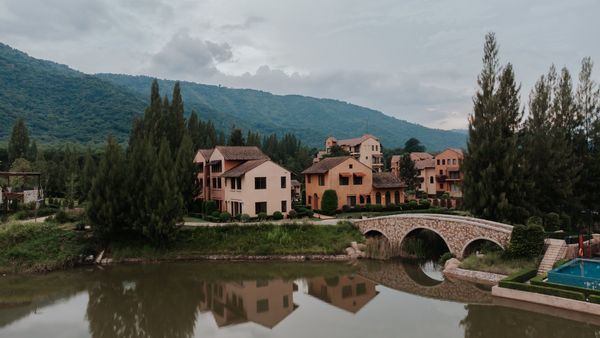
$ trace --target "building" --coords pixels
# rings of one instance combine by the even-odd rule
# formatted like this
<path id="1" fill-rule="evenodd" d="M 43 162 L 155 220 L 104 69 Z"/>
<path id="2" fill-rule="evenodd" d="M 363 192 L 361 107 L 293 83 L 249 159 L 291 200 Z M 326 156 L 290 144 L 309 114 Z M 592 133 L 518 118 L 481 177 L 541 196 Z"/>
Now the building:
<path id="1" fill-rule="evenodd" d="M 425 152 L 414 152 L 409 154 L 412 161 L 413 161 L 418 172 L 419 185 L 417 189 L 431 195 L 435 195 L 437 191 L 436 189 L 435 178 L 436 173 L 434 156 Z M 391 171 L 394 176 L 400 177 L 400 164 L 402 156 L 400 155 L 393 155 L 391 161 Z"/>
<path id="2" fill-rule="evenodd" d="M 449 148 L 435 156 L 436 190 L 438 194 L 449 193 L 451 197 L 458 198 L 462 197 L 462 191 L 463 173 L 460 169 L 464 159 L 464 155 L 462 149 L 453 148 Z"/>
<path id="3" fill-rule="evenodd" d="M 277 280 L 263 281 L 246 281 L 219 283 L 201 282 L 202 298 L 199 305 L 200 312 L 211 312 L 218 327 L 222 327 L 249 322 L 253 322 L 267 328 L 272 328 L 284 319 L 298 307 L 293 301 L 293 291 L 298 288 L 290 281 Z"/>
<path id="4" fill-rule="evenodd" d="M 213 149 L 202 149 L 197 152 L 194 161 L 198 167 L 198 183 L 200 192 L 197 198 L 205 201 L 212 200 L 216 202 L 218 210 L 228 212 L 232 215 L 247 214 L 251 217 L 255 217 L 260 213 L 266 213 L 270 215 L 279 210 L 286 216 L 292 206 L 291 201 L 291 175 L 289 171 L 269 159 L 261 150 L 256 147 L 228 146 L 218 146 Z"/>
<path id="5" fill-rule="evenodd" d="M 299 180 L 292 179 L 291 182 L 292 190 L 291 195 L 293 203 L 300 203 L 301 201 L 302 192 L 301 191 L 301 182 L 297 181 Z"/>
<path id="6" fill-rule="evenodd" d="M 330 153 L 333 146 L 338 146 L 345 151 L 375 172 L 379 172 L 383 171 L 384 162 L 383 161 L 382 147 L 378 138 L 369 134 L 365 134 L 358 138 L 337 140 L 336 138 L 332 137 L 327 138 L 325 142 L 325 150 L 319 152 L 316 156 L 314 162 L 318 162 L 326 155 Z"/>
<path id="7" fill-rule="evenodd" d="M 335 190 L 338 197 L 338 210 L 345 205 L 351 206 L 371 204 L 398 204 L 404 202 L 404 184 L 396 177 L 389 173 L 377 172 L 373 173 L 369 167 L 352 156 L 324 158 L 302 172 L 305 177 L 306 204 L 314 209 L 320 209 L 322 196 L 326 190 Z"/>

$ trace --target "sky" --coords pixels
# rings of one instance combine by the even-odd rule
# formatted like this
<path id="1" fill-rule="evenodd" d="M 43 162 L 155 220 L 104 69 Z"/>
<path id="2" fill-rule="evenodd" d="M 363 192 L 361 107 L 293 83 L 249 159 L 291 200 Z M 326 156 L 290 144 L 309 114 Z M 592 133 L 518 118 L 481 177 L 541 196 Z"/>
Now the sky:
<path id="1" fill-rule="evenodd" d="M 582 57 L 588 56 L 600 63 L 600 1 L 596 0 L 409 0 L 38 0 L 0 0 L 0 41 L 36 57 L 62 63 L 87 73 L 116 73 L 149 75 L 154 77 L 263 90 L 279 94 L 296 94 L 336 99 L 376 109 L 397 118 L 441 129 L 466 128 L 481 62 L 484 37 L 487 32 L 495 32 L 499 43 L 501 63 L 513 63 L 518 81 L 522 84 L 521 97 L 524 105 L 532 85 L 553 63 L 559 68 L 566 66 L 576 78 Z M 600 70 L 596 69 L 593 77 L 600 80 Z"/>

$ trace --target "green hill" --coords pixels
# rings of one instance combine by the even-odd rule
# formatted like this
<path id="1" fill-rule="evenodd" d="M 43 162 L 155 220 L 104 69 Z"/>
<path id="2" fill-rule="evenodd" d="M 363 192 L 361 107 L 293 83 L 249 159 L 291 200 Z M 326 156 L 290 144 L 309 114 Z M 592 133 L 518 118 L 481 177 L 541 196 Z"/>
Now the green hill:
<path id="1" fill-rule="evenodd" d="M 110 132 L 122 140 L 126 140 L 132 117 L 142 113 L 149 96 L 151 77 L 108 74 L 88 75 L 50 61 L 38 60 L 0 43 L 0 142 L 6 140 L 10 132 L 10 128 L 17 117 L 25 117 L 33 138 L 43 143 L 71 142 L 84 143 L 102 143 Z M 187 113 L 196 110 L 203 119 L 212 119 L 218 128 L 228 129 L 233 125 L 265 134 L 290 132 L 296 134 L 306 145 L 321 146 L 327 136 L 333 135 L 339 138 L 355 137 L 367 132 L 378 136 L 386 147 L 399 147 L 410 137 L 417 137 L 431 150 L 439 150 L 448 147 L 464 147 L 466 135 L 454 132 L 432 129 L 390 117 L 378 111 L 331 99 L 319 99 L 296 95 L 276 95 L 258 90 L 236 89 L 186 82 L 182 82 L 182 92 Z M 170 93 L 175 81 L 160 80 L 161 93 Z"/>

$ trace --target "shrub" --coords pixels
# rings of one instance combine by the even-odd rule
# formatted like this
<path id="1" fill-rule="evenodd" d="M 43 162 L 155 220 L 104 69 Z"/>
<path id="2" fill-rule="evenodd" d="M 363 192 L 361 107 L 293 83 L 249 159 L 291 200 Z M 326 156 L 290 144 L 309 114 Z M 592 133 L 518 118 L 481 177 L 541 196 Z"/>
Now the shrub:
<path id="1" fill-rule="evenodd" d="M 258 213 L 257 218 L 258 216 L 258 220 L 262 221 L 266 220 L 268 216 L 267 213 L 263 212 L 259 212 L 261 213 Z"/>
<path id="2" fill-rule="evenodd" d="M 568 215 L 564 213 L 561 213 L 560 216 L 560 221 L 561 227 L 560 225 L 561 230 L 563 230 L 567 232 L 571 231 L 572 225 L 571 217 Z"/>
<path id="3" fill-rule="evenodd" d="M 600 304 L 600 296 L 596 295 L 590 295 L 589 298 L 589 300 L 591 303 Z"/>
<path id="4" fill-rule="evenodd" d="M 585 297 L 583 293 L 579 292 L 562 289 L 541 286 L 537 285 L 527 284 L 517 282 L 507 281 L 504 280 L 499 282 L 499 286 L 501 287 L 523 291 L 531 292 L 571 299 L 582 301 L 585 301 Z"/>
<path id="5" fill-rule="evenodd" d="M 418 205 L 417 201 L 415 200 L 410 200 L 408 204 L 408 208 L 411 210 L 413 210 L 417 209 Z"/>
<path id="6" fill-rule="evenodd" d="M 541 217 L 537 216 L 532 216 L 528 218 L 526 224 L 529 225 L 543 225 L 543 221 Z"/>
<path id="7" fill-rule="evenodd" d="M 54 219 L 55 221 L 62 224 L 62 223 L 66 223 L 71 221 L 71 219 L 67 213 L 63 210 L 60 210 L 55 214 Z"/>
<path id="8" fill-rule="evenodd" d="M 306 216 L 306 217 L 311 218 L 314 216 L 314 212 L 313 211 L 309 209 L 308 211 L 307 209 Z"/>
<path id="9" fill-rule="evenodd" d="M 220 212 L 219 218 L 220 222 L 227 222 L 231 220 L 231 214 L 227 212 L 222 212 L 221 214 Z"/>
<path id="10" fill-rule="evenodd" d="M 431 205 L 431 203 L 427 200 L 420 200 L 419 203 L 419 207 L 422 209 L 429 209 Z"/>
<path id="11" fill-rule="evenodd" d="M 275 220 L 281 220 L 285 217 L 284 216 L 280 211 L 275 211 L 277 212 L 274 212 L 272 217 L 274 221 Z"/>
<path id="12" fill-rule="evenodd" d="M 210 216 L 211 216 L 218 219 L 219 218 L 220 218 L 221 213 L 219 211 L 215 210 L 216 211 L 212 211 L 210 214 Z"/>
<path id="13" fill-rule="evenodd" d="M 351 209 L 352 208 L 348 205 L 343 205 L 342 207 L 342 211 L 345 212 L 349 212 Z"/>
<path id="14" fill-rule="evenodd" d="M 560 229 L 560 222 L 561 224 L 560 216 L 559 214 L 552 212 L 544 215 L 544 227 L 546 231 L 555 231 Z"/>
<path id="15" fill-rule="evenodd" d="M 213 215 L 213 211 L 217 211 L 217 205 L 216 201 L 212 200 L 210 200 L 204 202 L 204 206 L 203 207 L 205 216 L 206 215 Z"/>
<path id="16" fill-rule="evenodd" d="M 321 210 L 323 214 L 328 215 L 333 215 L 335 212 L 337 208 L 338 204 L 338 197 L 336 191 L 334 190 L 329 189 L 324 192 L 321 202 Z"/>
<path id="17" fill-rule="evenodd" d="M 450 252 L 445 252 L 439 259 L 439 263 L 440 265 L 444 265 L 446 261 L 452 258 L 455 258 L 455 255 Z"/>
<path id="18" fill-rule="evenodd" d="M 288 213 L 288 218 L 293 219 L 297 218 L 298 216 L 298 215 L 297 211 L 292 209 Z"/>
<path id="19" fill-rule="evenodd" d="M 541 225 L 535 224 L 525 226 L 523 225 L 517 225 L 513 226 L 510 243 L 510 244 L 506 254 L 513 258 L 529 258 L 537 256 L 542 252 L 544 245 L 544 231 Z"/>
<path id="20" fill-rule="evenodd" d="M 240 219 L 241 222 L 245 223 L 249 221 L 250 220 L 250 216 L 247 214 L 241 214 Z"/>

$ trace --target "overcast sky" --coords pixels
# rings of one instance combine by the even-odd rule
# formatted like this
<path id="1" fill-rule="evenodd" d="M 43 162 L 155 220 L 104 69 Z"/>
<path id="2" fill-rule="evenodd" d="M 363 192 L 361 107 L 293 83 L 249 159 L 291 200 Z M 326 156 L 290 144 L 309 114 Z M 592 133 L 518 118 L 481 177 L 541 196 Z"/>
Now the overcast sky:
<path id="1" fill-rule="evenodd" d="M 280 94 L 299 94 L 338 99 L 380 110 L 389 115 L 428 126 L 446 129 L 467 127 L 466 116 L 471 110 L 477 75 L 481 67 L 482 44 L 486 32 L 495 31 L 499 40 L 501 61 L 513 63 L 518 80 L 523 84 L 522 99 L 526 98 L 531 85 L 553 62 L 559 68 L 566 66 L 574 73 L 579 72 L 580 59 L 590 55 L 598 64 L 593 78 L 600 79 L 600 1 L 596 0 L 484 0 L 318 0 L 0 0 L 0 40 L 33 56 L 63 63 L 87 73 L 103 72 L 152 75 L 157 77 L 264 90 Z"/>

